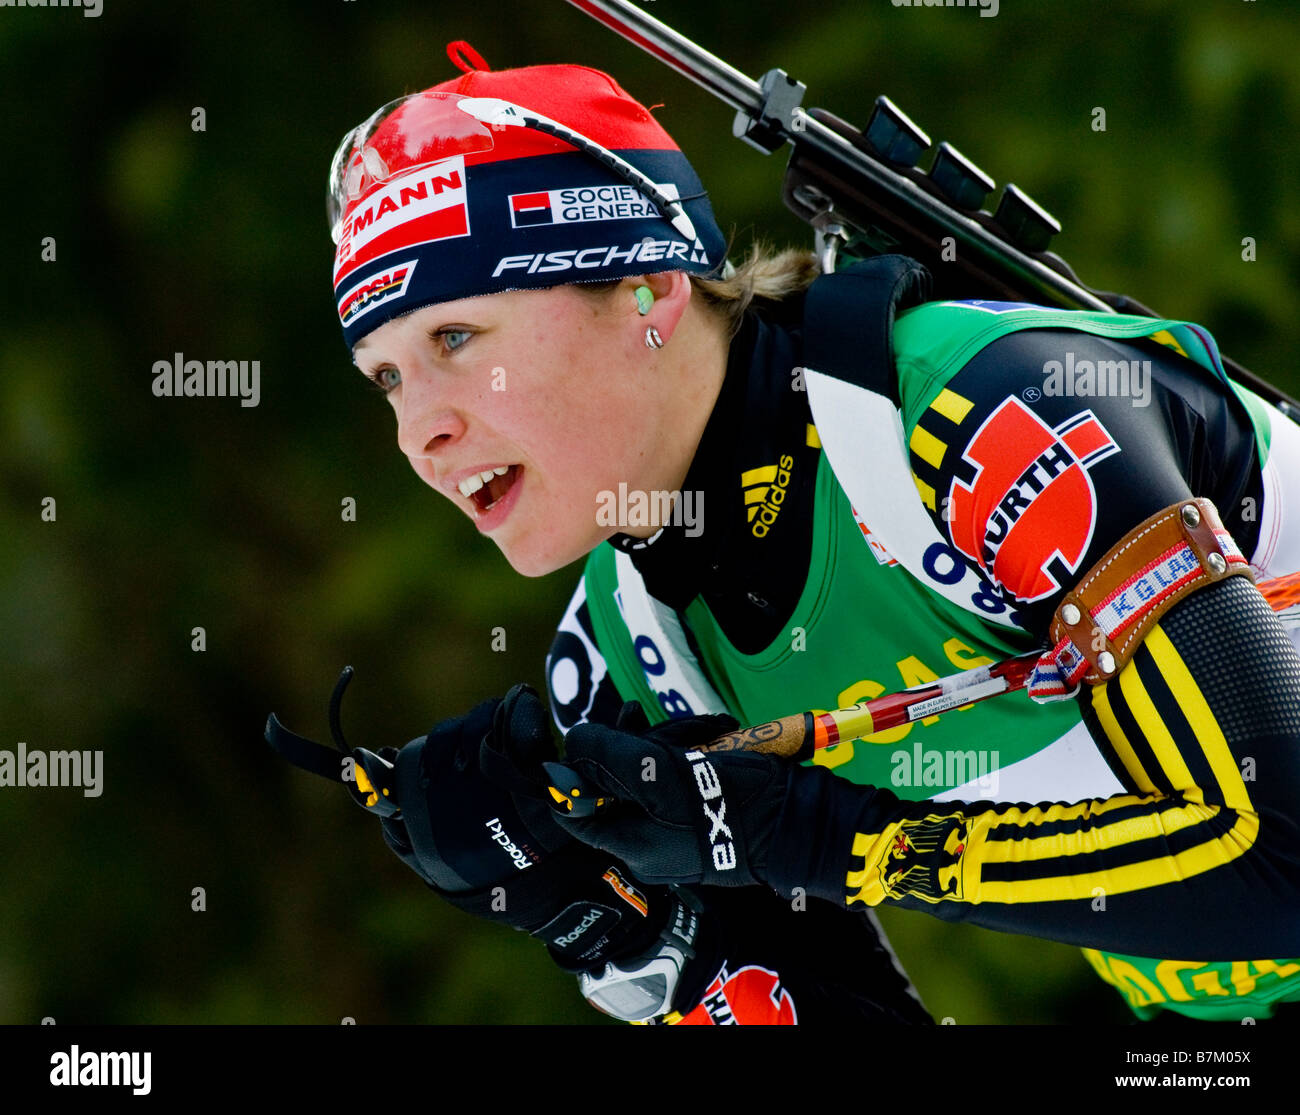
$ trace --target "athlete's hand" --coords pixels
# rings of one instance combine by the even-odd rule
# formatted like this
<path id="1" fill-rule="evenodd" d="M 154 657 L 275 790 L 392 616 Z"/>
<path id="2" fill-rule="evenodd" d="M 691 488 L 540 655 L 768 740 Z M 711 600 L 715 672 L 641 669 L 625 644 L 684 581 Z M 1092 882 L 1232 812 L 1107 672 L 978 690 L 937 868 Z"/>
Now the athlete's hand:
<path id="1" fill-rule="evenodd" d="M 442 897 L 470 913 L 520 929 L 542 940 L 556 964 L 573 973 L 641 954 L 655 942 L 673 906 L 667 888 L 644 886 L 612 857 L 583 845 L 557 824 L 543 787 L 542 762 L 557 757 L 549 716 L 533 689 L 520 685 L 501 700 L 486 701 L 465 715 L 441 721 L 427 736 L 392 754 L 401 814 L 381 820 L 386 844 Z"/>
<path id="2" fill-rule="evenodd" d="M 638 706 L 626 706 L 615 728 L 592 724 L 580 724 L 567 734 L 565 764 L 598 792 L 615 800 L 591 816 L 578 818 L 559 813 L 559 821 L 578 838 L 621 859 L 644 882 L 743 886 L 766 881 L 766 863 L 772 836 L 783 807 L 792 768 L 786 761 L 757 753 L 728 752 L 711 754 L 683 750 L 735 729 L 740 725 L 729 716 L 710 716 L 670 721 L 648 730 Z"/>

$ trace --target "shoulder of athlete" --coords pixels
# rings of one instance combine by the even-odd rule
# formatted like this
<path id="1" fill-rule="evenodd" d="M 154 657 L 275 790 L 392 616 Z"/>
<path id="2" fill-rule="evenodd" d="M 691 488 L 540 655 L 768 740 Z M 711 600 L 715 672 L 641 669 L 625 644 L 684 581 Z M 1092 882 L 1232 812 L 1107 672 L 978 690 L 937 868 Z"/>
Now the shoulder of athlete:
<path id="1" fill-rule="evenodd" d="M 918 489 L 931 493 L 929 512 L 940 532 L 971 566 L 1022 607 L 1049 604 L 1128 530 L 1171 503 L 1192 494 L 1232 503 L 1259 479 L 1252 416 L 1223 379 L 1190 359 L 1174 335 L 1152 320 L 987 302 L 927 304 L 899 315 L 894 335 L 905 442 Z"/>

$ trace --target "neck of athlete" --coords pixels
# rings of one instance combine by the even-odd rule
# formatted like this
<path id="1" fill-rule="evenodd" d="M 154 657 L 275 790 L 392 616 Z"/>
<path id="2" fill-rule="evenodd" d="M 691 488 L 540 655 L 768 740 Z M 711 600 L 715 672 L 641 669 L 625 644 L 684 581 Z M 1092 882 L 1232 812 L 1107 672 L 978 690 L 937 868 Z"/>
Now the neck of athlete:
<path id="1" fill-rule="evenodd" d="M 664 346 L 651 355 L 652 369 L 658 388 L 658 450 L 655 461 L 647 461 L 640 489 L 678 493 L 676 500 L 683 499 L 683 486 L 721 391 L 727 369 L 731 341 L 726 323 L 691 295 Z M 645 539 L 657 533 L 664 523 L 624 527 L 622 533 Z"/>

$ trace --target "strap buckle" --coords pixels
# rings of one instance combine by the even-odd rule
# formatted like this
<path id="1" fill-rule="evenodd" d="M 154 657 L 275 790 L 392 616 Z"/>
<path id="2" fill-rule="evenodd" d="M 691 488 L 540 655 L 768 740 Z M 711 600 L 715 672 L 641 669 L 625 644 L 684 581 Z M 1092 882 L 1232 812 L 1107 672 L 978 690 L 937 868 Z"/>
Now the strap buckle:
<path id="1" fill-rule="evenodd" d="M 299 768 L 345 786 L 354 800 L 365 810 L 382 818 L 400 814 L 395 785 L 395 768 L 392 763 L 368 749 L 350 747 L 342 734 L 340 713 L 341 699 L 354 673 L 352 666 L 344 666 L 332 693 L 329 706 L 329 726 L 337 751 L 288 730 L 273 712 L 268 716 L 264 737 L 275 751 Z"/>

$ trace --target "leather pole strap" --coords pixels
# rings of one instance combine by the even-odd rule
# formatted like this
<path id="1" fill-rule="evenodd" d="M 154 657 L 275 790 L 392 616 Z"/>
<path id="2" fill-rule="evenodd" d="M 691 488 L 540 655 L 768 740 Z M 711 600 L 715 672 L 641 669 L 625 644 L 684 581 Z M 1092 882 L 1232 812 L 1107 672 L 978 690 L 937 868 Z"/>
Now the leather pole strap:
<path id="1" fill-rule="evenodd" d="M 1212 501 L 1200 497 L 1171 505 L 1134 528 L 1083 577 L 1057 608 L 1050 628 L 1053 650 L 1049 653 L 1071 680 L 1099 684 L 1120 673 L 1150 629 L 1170 607 L 1193 591 L 1231 576 L 1247 576 L 1254 582 L 1254 573 L 1223 524 Z"/>

